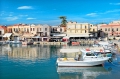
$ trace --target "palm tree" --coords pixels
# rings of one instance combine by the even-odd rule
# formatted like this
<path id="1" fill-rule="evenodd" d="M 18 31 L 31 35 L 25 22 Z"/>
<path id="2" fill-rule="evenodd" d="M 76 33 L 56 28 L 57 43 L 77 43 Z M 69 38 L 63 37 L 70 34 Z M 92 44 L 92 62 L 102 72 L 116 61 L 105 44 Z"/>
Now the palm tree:
<path id="1" fill-rule="evenodd" d="M 63 21 L 61 21 L 61 25 L 59 26 L 63 27 L 66 27 L 67 19 L 66 21 L 66 16 L 62 16 L 58 17 Z"/>

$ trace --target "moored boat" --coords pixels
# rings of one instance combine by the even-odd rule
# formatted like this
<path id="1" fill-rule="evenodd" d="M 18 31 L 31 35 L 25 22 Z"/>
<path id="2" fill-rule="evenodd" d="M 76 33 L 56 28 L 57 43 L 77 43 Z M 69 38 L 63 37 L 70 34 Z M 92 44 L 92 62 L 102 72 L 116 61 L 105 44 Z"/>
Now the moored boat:
<path id="1" fill-rule="evenodd" d="M 57 59 L 57 65 L 60 66 L 95 66 L 104 64 L 105 61 L 109 60 L 110 57 L 103 57 L 95 55 L 94 53 L 89 50 L 86 50 L 82 49 L 84 50 L 76 49 L 61 49 L 60 52 L 66 54 L 76 54 L 74 56 L 76 55 L 76 57 L 69 57 L 66 56 L 65 58 L 61 57 Z"/>
<path id="2" fill-rule="evenodd" d="M 31 39 L 26 39 L 28 40 L 22 41 L 22 45 L 33 45 L 34 41 Z"/>

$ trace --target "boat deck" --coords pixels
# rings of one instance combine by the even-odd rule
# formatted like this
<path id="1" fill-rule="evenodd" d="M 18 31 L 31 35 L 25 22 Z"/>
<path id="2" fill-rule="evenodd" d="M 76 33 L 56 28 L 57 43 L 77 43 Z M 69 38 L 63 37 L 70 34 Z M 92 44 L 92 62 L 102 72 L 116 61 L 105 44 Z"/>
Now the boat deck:
<path id="1" fill-rule="evenodd" d="M 58 61 L 77 61 L 73 58 L 58 58 Z"/>

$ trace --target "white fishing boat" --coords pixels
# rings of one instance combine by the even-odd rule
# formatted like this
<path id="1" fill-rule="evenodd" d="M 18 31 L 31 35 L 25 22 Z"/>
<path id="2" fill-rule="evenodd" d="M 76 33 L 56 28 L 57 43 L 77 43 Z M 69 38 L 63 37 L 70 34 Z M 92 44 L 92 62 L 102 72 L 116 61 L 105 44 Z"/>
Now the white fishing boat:
<path id="1" fill-rule="evenodd" d="M 60 49 L 60 53 L 64 54 L 65 55 L 66 55 L 65 59 L 64 57 L 59 57 L 57 60 L 57 65 L 60 66 L 93 66 L 105 64 L 103 63 L 111 58 L 109 57 L 105 57 L 101 56 L 103 57 L 95 55 L 93 51 L 92 53 L 92 51 L 83 49 L 84 50 L 74 49 Z M 67 56 L 71 56 L 67 54 L 71 54 L 75 57 L 69 57 Z"/>

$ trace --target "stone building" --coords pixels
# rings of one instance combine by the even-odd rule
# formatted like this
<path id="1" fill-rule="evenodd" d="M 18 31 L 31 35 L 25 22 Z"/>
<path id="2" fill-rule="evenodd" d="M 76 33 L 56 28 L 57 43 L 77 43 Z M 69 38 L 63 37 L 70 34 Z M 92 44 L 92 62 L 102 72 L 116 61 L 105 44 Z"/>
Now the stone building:
<path id="1" fill-rule="evenodd" d="M 68 22 L 67 25 L 67 29 L 66 33 L 68 37 L 72 37 L 77 38 L 86 37 L 84 38 L 88 37 L 87 38 L 93 35 L 90 34 L 90 28 L 94 25 L 87 23 L 82 23 L 72 22 Z"/>
<path id="2" fill-rule="evenodd" d="M 108 36 L 120 36 L 120 23 L 112 23 L 114 22 L 110 23 L 106 25 L 102 25 L 100 28 L 102 31 L 108 34 Z"/>

